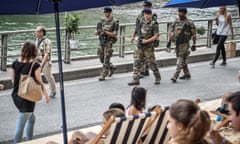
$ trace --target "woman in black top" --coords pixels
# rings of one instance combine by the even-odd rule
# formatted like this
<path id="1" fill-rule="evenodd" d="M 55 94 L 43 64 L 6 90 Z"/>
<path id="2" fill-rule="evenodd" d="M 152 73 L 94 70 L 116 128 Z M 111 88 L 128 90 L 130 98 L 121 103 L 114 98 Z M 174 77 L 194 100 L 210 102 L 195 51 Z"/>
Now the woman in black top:
<path id="1" fill-rule="evenodd" d="M 28 74 L 29 71 L 32 64 L 38 53 L 38 51 L 34 43 L 30 42 L 25 42 L 21 50 L 20 59 L 13 62 L 12 67 L 12 78 L 13 86 L 12 97 L 13 101 L 19 112 L 17 123 L 14 140 L 14 144 L 18 142 L 22 141 L 22 137 L 24 128 L 26 123 L 27 123 L 26 132 L 27 140 L 31 140 L 32 139 L 35 120 L 34 110 L 35 106 L 35 102 L 32 102 L 24 99 L 19 96 L 18 97 L 18 92 L 20 75 L 23 74 Z M 40 64 L 36 62 L 35 62 L 33 66 L 31 76 L 37 81 L 43 85 L 43 94 L 46 98 L 46 103 L 50 103 L 50 99 L 43 84 L 41 76 L 41 71 Z"/>

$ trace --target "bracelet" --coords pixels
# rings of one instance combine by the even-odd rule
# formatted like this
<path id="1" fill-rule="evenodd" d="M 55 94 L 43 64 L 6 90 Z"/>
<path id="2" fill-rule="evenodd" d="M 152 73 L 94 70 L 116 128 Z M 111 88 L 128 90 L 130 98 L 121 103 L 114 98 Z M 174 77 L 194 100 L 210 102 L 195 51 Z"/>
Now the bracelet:
<path id="1" fill-rule="evenodd" d="M 226 144 L 227 140 L 225 136 L 224 138 L 223 136 L 221 144 Z"/>

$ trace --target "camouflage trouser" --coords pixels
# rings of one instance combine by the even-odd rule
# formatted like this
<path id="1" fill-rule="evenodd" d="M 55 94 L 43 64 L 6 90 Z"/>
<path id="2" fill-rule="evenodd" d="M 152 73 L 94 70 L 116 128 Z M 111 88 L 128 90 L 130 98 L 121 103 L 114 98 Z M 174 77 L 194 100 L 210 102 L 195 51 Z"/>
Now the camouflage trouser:
<path id="1" fill-rule="evenodd" d="M 146 61 L 147 64 L 149 64 L 151 70 L 152 70 L 155 77 L 155 78 L 160 79 L 161 79 L 161 78 L 157 65 L 155 58 L 154 52 L 152 48 L 145 48 L 141 49 L 136 49 L 134 55 L 134 70 L 133 79 L 137 79 L 137 81 L 140 77 L 141 69 Z"/>
<path id="2" fill-rule="evenodd" d="M 176 71 L 173 77 L 176 79 L 178 78 L 181 71 L 183 69 L 184 76 L 185 75 L 190 75 L 188 67 L 187 59 L 188 61 L 188 56 L 184 56 L 182 57 L 177 57 L 177 66 Z"/>
<path id="3" fill-rule="evenodd" d="M 104 77 L 108 75 L 109 71 L 109 70 L 113 68 L 113 64 L 110 61 L 110 57 L 111 59 L 113 51 L 112 47 L 112 44 L 110 43 L 108 43 L 104 46 L 100 46 L 98 50 L 98 54 L 100 61 L 103 65 L 102 72 L 101 71 L 101 76 L 105 76 Z"/>

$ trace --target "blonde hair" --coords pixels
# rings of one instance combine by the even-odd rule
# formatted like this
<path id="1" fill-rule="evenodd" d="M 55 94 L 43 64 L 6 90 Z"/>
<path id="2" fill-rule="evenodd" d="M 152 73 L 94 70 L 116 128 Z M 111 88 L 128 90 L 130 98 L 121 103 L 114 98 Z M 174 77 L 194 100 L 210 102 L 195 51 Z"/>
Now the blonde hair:
<path id="1" fill-rule="evenodd" d="M 170 110 L 170 114 L 172 118 L 176 120 L 176 122 L 182 124 L 184 129 L 183 132 L 179 133 L 179 135 L 174 138 L 174 141 L 179 144 L 193 144 L 191 143 L 197 144 L 201 144 L 204 140 L 205 135 L 206 135 L 210 128 L 211 121 L 209 116 L 207 112 L 203 110 L 200 110 L 199 106 L 192 101 L 190 100 L 182 99 L 180 100 L 179 100 L 175 103 L 171 105 Z"/>
<path id="2" fill-rule="evenodd" d="M 220 9 L 222 8 L 226 9 L 224 11 L 224 15 L 223 13 L 225 20 L 226 24 L 228 21 L 228 17 L 227 19 L 228 15 L 227 8 L 226 6 L 221 6 L 219 9 L 219 10 L 217 14 L 216 20 L 218 21 L 219 16 L 223 14 L 220 13 Z M 217 23 L 218 23 L 218 22 L 217 21 Z"/>

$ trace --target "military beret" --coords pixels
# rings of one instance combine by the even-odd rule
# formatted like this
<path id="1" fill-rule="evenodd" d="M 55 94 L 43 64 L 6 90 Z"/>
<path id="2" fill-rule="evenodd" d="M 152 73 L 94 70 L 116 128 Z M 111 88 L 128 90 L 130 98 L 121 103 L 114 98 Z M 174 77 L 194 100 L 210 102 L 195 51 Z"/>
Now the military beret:
<path id="1" fill-rule="evenodd" d="M 152 14 L 152 10 L 148 8 L 147 8 L 142 11 L 146 14 Z"/>
<path id="2" fill-rule="evenodd" d="M 152 3 L 150 1 L 146 0 L 145 0 L 143 4 L 143 6 L 147 6 L 151 7 L 152 5 Z"/>
<path id="3" fill-rule="evenodd" d="M 108 7 L 104 7 L 104 13 L 111 13 L 112 12 L 112 8 Z"/>
<path id="4" fill-rule="evenodd" d="M 183 12 L 187 13 L 187 9 L 185 8 L 180 8 L 179 7 L 178 12 Z"/>

